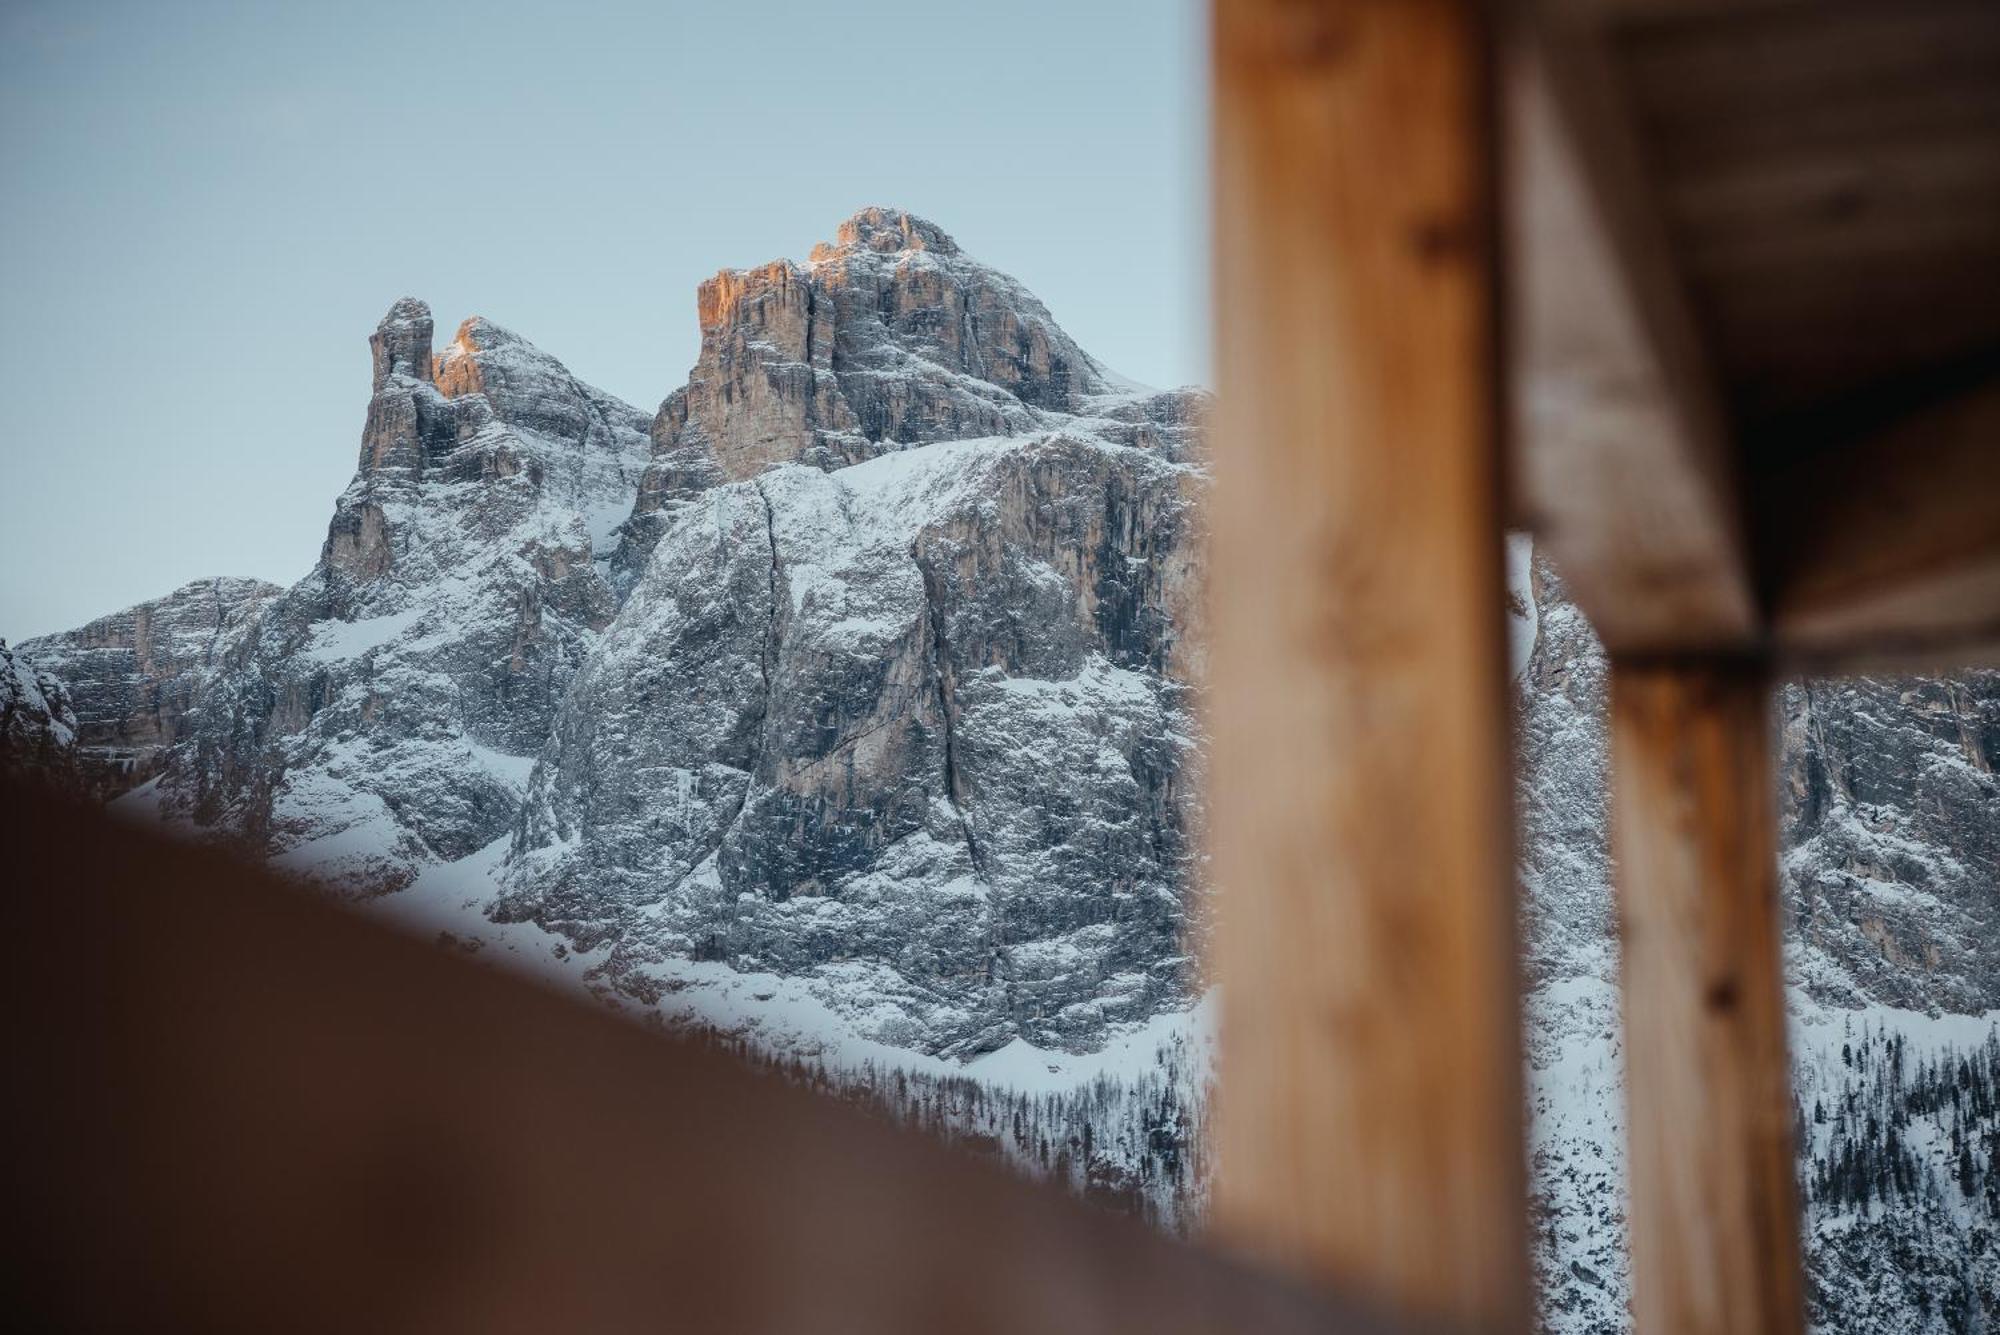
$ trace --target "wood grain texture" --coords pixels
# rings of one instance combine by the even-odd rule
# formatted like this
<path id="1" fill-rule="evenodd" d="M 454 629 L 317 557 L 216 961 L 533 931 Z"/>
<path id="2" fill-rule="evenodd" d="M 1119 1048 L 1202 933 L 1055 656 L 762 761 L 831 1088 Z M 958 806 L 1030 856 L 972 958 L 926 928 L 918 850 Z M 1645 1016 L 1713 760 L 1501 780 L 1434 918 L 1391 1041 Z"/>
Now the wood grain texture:
<path id="1" fill-rule="evenodd" d="M 1223 991 L 1215 1231 L 1231 1245 L 1409 1311 L 1473 1319 L 1496 1331 L 1524 1329 L 1528 1310 L 1520 1053 L 1505 686 L 1485 47 L 1474 4 L 1444 0 L 1218 0 L 1215 17 L 1215 240 L 1219 397 L 1214 441 L 1213 873 L 1220 893 L 1215 961 Z"/>
<path id="2" fill-rule="evenodd" d="M 6 951 L 4 1185 L 17 1225 L 7 1298 L 17 1330 L 386 1332 L 689 1331 L 705 1335 L 981 1332 L 1377 1332 L 1393 1329 L 898 1128 L 493 968 L 405 937 L 247 867 L 0 783 L 0 831 L 14 879 Z"/>
<path id="3" fill-rule="evenodd" d="M 2000 366 L 1990 379 L 1869 431 L 1795 455 L 1763 474 L 1757 492 L 1776 643 L 1787 668 L 1820 672 L 1887 667 L 1929 671 L 1991 660 L 1991 649 L 2000 643 Z"/>
<path id="4" fill-rule="evenodd" d="M 1944 362 L 2000 349 L 2000 7 L 1987 0 L 1822 0 L 1818 3 L 1679 13 L 1668 9 L 1612 32 L 1613 61 L 1632 105 L 1663 217 L 1749 451 L 1757 453 L 1772 430 L 1786 436 L 1791 419 L 1867 385 L 1888 383 Z"/>
<path id="5" fill-rule="evenodd" d="M 1635 1335 L 1785 1335 L 1802 1330 L 1801 1286 L 1778 905 L 1769 691 L 1764 673 L 1743 664 L 1712 661 L 1614 659 L 1612 687 L 1613 819 L 1622 938 L 1630 1225 Z"/>
<path id="6" fill-rule="evenodd" d="M 1789 669 L 1949 665 L 1996 643 L 2000 569 L 1990 550 L 2000 519 L 1992 418 L 1963 387 L 2000 367 L 2000 11 L 1985 0 L 1728 0 L 1528 0 L 1507 41 L 1508 206 L 1516 519 L 1533 530 L 1614 653 L 1772 653 Z"/>
<path id="7" fill-rule="evenodd" d="M 1609 648 L 1629 652 L 1741 649 L 1756 640 L 1759 622 L 1738 474 L 1726 414 L 1664 230 L 1616 77 L 1594 29 L 1544 18 L 1514 24 L 1505 43 L 1503 115 L 1506 129 L 1510 382 L 1513 426 L 1510 457 L 1515 520 L 1532 531 Z"/>

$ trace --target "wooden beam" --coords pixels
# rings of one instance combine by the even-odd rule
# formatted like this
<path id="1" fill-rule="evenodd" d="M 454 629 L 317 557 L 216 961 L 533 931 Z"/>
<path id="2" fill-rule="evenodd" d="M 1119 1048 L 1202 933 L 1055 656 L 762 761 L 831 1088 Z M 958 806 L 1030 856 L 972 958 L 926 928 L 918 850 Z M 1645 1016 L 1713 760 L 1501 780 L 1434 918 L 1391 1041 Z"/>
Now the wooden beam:
<path id="1" fill-rule="evenodd" d="M 1824 0 L 1521 0 L 1549 19 L 1578 24 L 1588 23 L 1608 27 L 1622 23 L 1642 21 L 1680 21 L 1732 16 L 1764 10 L 1815 5 Z"/>
<path id="2" fill-rule="evenodd" d="M 1410 1312 L 1465 1318 L 1499 1331 L 1524 1329 L 1529 1307 L 1507 705 L 1492 271 L 1487 49 L 1474 0 L 1219 0 L 1214 7 L 1216 296 L 1219 391 L 1215 439 L 1211 813 L 1223 1011 L 1215 1231 L 1230 1244 Z"/>
<path id="3" fill-rule="evenodd" d="M 1612 671 L 1613 819 L 1621 920 L 1634 1335 L 1781 1335 L 1802 1330 L 1790 1073 L 1786 1052 L 1768 681 L 1756 667 L 1720 661 L 1617 659 Z"/>
<path id="4" fill-rule="evenodd" d="M 0 830 L 14 887 L 5 944 L 5 1055 L 12 1093 L 0 1115 L 7 1200 L 18 1222 L 8 1299 L 17 1328 L 288 1331 L 1064 1332 L 1385 1331 L 1391 1329 L 867 1115 L 460 956 L 412 940 L 244 866 L 0 784 Z"/>
<path id="5" fill-rule="evenodd" d="M 1639 149 L 1595 26 L 1543 7 L 1527 6 L 1504 42 L 1505 204 L 1510 305 L 1511 474 L 1516 522 L 1530 528 L 1609 648 L 1634 653 L 1740 649 L 1756 641 L 1760 628 L 1735 461 L 1717 388 L 1666 239 Z"/>
<path id="6" fill-rule="evenodd" d="M 1904 414 L 1858 437 L 1793 453 L 1760 479 L 1758 512 L 1778 650 L 1790 670 L 1820 672 L 1867 669 L 1938 670 L 1968 663 L 1992 662 L 2000 644 L 2000 374 L 1993 374 L 1968 389 Z"/>

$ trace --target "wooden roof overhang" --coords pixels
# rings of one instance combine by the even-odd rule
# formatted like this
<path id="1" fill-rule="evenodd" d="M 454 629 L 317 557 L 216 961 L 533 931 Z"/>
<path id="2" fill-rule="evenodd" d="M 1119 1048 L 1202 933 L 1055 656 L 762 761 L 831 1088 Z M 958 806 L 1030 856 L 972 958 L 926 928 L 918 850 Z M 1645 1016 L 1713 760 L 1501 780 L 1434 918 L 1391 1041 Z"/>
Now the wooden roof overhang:
<path id="1" fill-rule="evenodd" d="M 1614 653 L 1730 652 L 1772 657 L 1785 671 L 1938 664 L 1991 655 L 2000 645 L 2000 6 L 1985 0 L 1531 0 L 1505 11 L 1500 43 L 1505 281 L 1510 288 L 1511 514 L 1537 537 Z"/>

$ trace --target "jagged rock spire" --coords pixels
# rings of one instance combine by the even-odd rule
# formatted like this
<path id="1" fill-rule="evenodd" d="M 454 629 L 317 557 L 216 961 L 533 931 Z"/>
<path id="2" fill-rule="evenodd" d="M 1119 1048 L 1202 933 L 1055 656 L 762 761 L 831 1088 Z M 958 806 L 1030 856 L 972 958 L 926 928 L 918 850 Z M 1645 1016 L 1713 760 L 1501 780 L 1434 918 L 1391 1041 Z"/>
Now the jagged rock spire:
<path id="1" fill-rule="evenodd" d="M 423 411 L 436 396 L 430 392 L 433 378 L 432 342 L 434 329 L 430 307 L 420 300 L 406 296 L 394 303 L 370 337 L 373 371 L 372 395 L 364 428 L 360 465 L 363 475 L 390 469 L 413 474 L 421 470 L 423 459 L 422 438 L 435 423 L 436 414 Z"/>
<path id="2" fill-rule="evenodd" d="M 432 343 L 434 328 L 431 310 L 425 302 L 411 297 L 404 297 L 395 302 L 380 322 L 370 340 L 373 363 L 373 391 L 380 395 L 390 377 L 399 376 L 426 381 L 432 379 Z"/>

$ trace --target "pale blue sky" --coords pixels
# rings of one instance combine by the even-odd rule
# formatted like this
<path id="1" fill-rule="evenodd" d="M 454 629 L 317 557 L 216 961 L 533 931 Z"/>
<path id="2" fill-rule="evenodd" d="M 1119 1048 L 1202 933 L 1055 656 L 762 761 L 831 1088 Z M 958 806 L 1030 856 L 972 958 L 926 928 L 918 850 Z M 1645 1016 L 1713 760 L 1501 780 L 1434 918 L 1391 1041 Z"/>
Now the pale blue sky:
<path id="1" fill-rule="evenodd" d="M 1205 379 L 1202 29 L 1191 0 L 643 3 L 0 3 L 0 451 L 0 636 L 12 640 L 70 626 L 205 575 L 242 573 L 290 583 L 315 560 L 333 500 L 353 470 L 369 383 L 366 337 L 393 299 L 409 293 L 432 303 L 441 335 L 474 312 L 517 330 L 603 388 L 649 410 L 683 379 L 696 354 L 695 285 L 718 268 L 799 257 L 862 204 L 899 205 L 933 218 L 970 251 L 1026 281 L 1081 344 L 1122 374 L 1157 385 Z"/>

